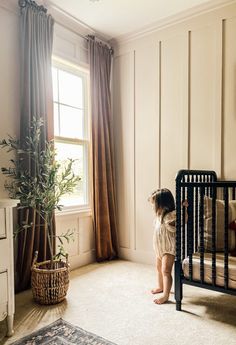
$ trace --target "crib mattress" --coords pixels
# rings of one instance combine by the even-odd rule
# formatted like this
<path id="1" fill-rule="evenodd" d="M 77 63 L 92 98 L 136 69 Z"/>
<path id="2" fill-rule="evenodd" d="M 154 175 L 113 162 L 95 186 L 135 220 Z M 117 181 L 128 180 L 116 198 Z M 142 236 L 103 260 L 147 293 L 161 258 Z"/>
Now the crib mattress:
<path id="1" fill-rule="evenodd" d="M 219 252 L 216 256 L 216 285 L 224 287 L 224 254 Z M 236 289 L 236 257 L 228 256 L 228 265 L 229 279 L 228 284 L 229 288 Z M 209 253 L 205 253 L 204 258 L 204 282 L 210 284 L 212 283 L 212 255 Z M 194 253 L 192 257 L 193 268 L 192 273 L 193 271 L 193 280 L 200 281 L 200 253 Z M 182 264 L 184 274 L 185 278 L 189 278 L 189 258 L 185 258 Z"/>

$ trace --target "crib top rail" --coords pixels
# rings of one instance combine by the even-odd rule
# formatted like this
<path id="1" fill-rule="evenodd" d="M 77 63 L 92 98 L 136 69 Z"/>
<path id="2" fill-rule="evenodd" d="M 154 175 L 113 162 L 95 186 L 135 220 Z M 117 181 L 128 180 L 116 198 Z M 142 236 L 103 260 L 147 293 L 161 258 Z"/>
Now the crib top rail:
<path id="1" fill-rule="evenodd" d="M 218 187 L 236 187 L 236 181 L 217 181 L 215 182 L 180 182 L 180 186 L 183 187 L 188 187 L 186 188 L 195 187 L 214 187 L 215 185 L 216 189 Z"/>
<path id="2" fill-rule="evenodd" d="M 178 184 L 182 182 L 216 182 L 217 180 L 217 175 L 215 171 L 207 170 L 190 170 L 183 169 L 179 170 L 176 176 L 176 183 Z"/>

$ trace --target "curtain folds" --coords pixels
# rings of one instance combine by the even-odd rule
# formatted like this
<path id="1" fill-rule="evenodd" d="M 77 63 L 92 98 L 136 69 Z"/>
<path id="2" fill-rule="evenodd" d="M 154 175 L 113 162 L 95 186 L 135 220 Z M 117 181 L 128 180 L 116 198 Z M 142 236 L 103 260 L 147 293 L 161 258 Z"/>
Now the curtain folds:
<path id="1" fill-rule="evenodd" d="M 30 0 L 19 0 L 19 6 L 21 7 L 20 28 L 20 40 L 21 92 L 20 129 L 20 142 L 23 146 L 25 138 L 28 134 L 29 126 L 34 117 L 44 119 L 44 134 L 41 143 L 41 148 L 45 149 L 45 140 L 53 138 L 53 105 L 52 88 L 51 65 L 54 20 L 51 16 L 46 14 L 46 9 Z M 16 264 L 16 291 L 22 291 L 30 286 L 31 264 L 35 249 L 39 251 L 39 260 L 45 260 L 49 255 L 45 226 L 42 219 L 32 210 L 18 210 L 18 221 L 20 225 L 25 222 L 32 225 L 27 231 L 21 231 L 16 238 L 17 257 Z M 27 161 L 27 168 L 30 169 L 32 176 L 35 174 L 33 162 Z"/>
<path id="2" fill-rule="evenodd" d="M 89 53 L 90 75 L 91 105 L 92 122 L 93 178 L 94 221 L 96 249 L 96 257 L 97 261 L 110 260 L 118 257 L 117 223 L 116 218 L 115 193 L 114 177 L 113 158 L 113 143 L 112 132 L 110 80 L 111 74 L 111 60 L 112 58 L 110 49 L 106 46 L 96 41 L 92 38 L 89 38 Z"/>

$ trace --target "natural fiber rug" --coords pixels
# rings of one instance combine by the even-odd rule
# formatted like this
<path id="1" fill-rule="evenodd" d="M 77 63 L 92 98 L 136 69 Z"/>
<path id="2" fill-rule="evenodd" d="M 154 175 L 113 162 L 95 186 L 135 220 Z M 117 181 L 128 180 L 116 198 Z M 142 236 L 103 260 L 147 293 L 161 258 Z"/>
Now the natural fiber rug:
<path id="1" fill-rule="evenodd" d="M 85 345 L 117 345 L 113 343 L 92 333 L 86 331 L 78 327 L 74 326 L 67 322 L 61 319 L 59 319 L 51 324 L 47 326 L 42 328 L 35 332 L 19 340 L 12 343 L 11 345 L 36 345 L 40 344 L 47 345 L 68 345 L 72 344 Z"/>

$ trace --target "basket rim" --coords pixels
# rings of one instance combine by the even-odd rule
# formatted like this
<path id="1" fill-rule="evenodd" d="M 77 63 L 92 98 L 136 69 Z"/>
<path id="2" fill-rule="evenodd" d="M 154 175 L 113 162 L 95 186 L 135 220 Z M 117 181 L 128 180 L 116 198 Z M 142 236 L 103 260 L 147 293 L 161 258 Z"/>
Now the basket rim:
<path id="1" fill-rule="evenodd" d="M 37 263 L 34 263 L 31 269 L 32 271 L 36 271 L 40 273 L 44 273 L 51 272 L 49 273 L 64 271 L 68 270 L 70 265 L 67 262 L 59 260 L 53 260 L 53 263 L 59 263 L 59 262 L 64 264 L 64 266 L 57 268 L 49 268 L 45 269 L 41 267 L 40 268 L 37 266 L 42 266 L 52 262 L 49 260 L 41 262 Z"/>

